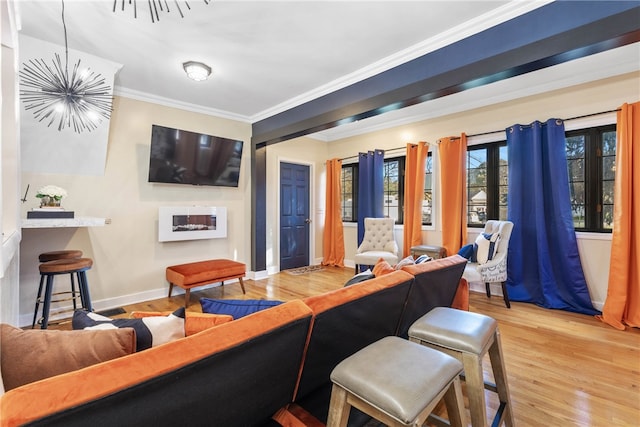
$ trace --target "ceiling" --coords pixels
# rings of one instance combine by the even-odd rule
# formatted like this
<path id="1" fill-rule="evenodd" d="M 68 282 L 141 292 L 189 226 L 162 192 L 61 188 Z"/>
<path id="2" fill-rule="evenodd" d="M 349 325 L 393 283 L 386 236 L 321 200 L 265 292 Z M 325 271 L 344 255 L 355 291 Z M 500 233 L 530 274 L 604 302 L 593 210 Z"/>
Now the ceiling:
<path id="1" fill-rule="evenodd" d="M 116 0 L 117 11 L 113 12 L 114 0 L 89 1 L 66 0 L 64 13 L 69 47 L 124 65 L 115 77 L 115 94 L 167 104 L 253 123 L 388 69 L 548 3 L 543 1 L 253 1 L 189 0 L 190 11 L 183 0 L 167 0 L 170 12 L 161 12 L 159 21 L 152 23 L 148 8 L 149 0 L 137 0 L 137 18 L 130 0 Z M 329 140 L 363 129 L 425 118 L 435 110 L 430 103 L 439 103 L 440 114 L 448 108 L 476 107 L 503 101 L 509 96 L 519 96 L 607 77 L 640 69 L 640 48 L 635 44 L 460 93 L 319 133 L 318 137 Z M 64 46 L 61 1 L 43 0 L 18 2 L 20 33 Z M 207 81 L 195 82 L 188 79 L 182 69 L 182 63 L 189 60 L 202 61 L 213 67 L 213 75 Z M 176 4 L 184 11 L 184 18 L 175 9 Z"/>

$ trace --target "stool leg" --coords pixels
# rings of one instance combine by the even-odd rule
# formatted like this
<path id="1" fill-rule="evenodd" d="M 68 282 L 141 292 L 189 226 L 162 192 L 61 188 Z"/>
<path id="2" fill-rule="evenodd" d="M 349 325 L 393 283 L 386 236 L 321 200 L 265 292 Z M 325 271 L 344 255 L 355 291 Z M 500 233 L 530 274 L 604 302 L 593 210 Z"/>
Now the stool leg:
<path id="1" fill-rule="evenodd" d="M 42 320 L 41 329 L 47 329 L 51 302 L 54 275 L 47 275 L 45 293 L 45 299 L 43 303 L 43 316 Z"/>
<path id="2" fill-rule="evenodd" d="M 74 273 L 70 273 L 71 291 L 73 306 L 74 310 L 77 309 L 76 296 L 75 284 L 74 277 Z M 80 288 L 79 291 L 82 300 L 82 293 Z M 80 286 L 80 283 L 77 284 Z"/>
<path id="3" fill-rule="evenodd" d="M 486 293 L 487 297 L 491 298 L 491 292 L 490 283 L 486 282 L 485 285 L 486 289 Z"/>
<path id="4" fill-rule="evenodd" d="M 239 280 L 243 294 L 246 294 L 244 285 L 243 280 L 242 276 L 241 278 L 240 276 Z"/>
<path id="5" fill-rule="evenodd" d="M 483 370 L 482 365 L 482 360 L 478 355 L 467 353 L 462 353 L 462 362 L 463 362 L 467 393 L 469 402 L 469 406 L 471 418 L 471 425 L 474 427 L 487 427 L 487 416 L 485 403 Z"/>
<path id="6" fill-rule="evenodd" d="M 185 291 L 185 309 L 189 307 L 188 306 L 190 301 L 190 288 L 186 288 Z"/>
<path id="7" fill-rule="evenodd" d="M 40 279 L 38 291 L 36 300 L 32 325 L 32 330 L 35 326 L 35 325 L 39 308 L 41 295 L 42 295 L 42 290 L 45 276 L 41 274 Z"/>
<path id="8" fill-rule="evenodd" d="M 87 278 L 86 277 L 86 271 L 78 271 L 78 278 L 82 304 L 83 308 L 90 312 L 94 311 L 93 310 L 90 295 Z"/>
<path id="9" fill-rule="evenodd" d="M 506 282 L 502 282 L 502 285 L 501 283 L 504 298 L 505 304 L 507 308 L 510 308 L 510 300 L 508 294 L 508 292 L 506 286 Z"/>
<path id="10" fill-rule="evenodd" d="M 515 426 L 510 395 L 506 373 L 500 339 L 500 334 L 498 330 L 496 330 L 493 343 L 488 351 L 489 355 L 500 402 L 505 405 L 502 417 L 507 427 L 511 427 Z"/>
<path id="11" fill-rule="evenodd" d="M 170 282 L 169 285 L 169 290 L 168 297 L 171 297 L 174 284 Z"/>
<path id="12" fill-rule="evenodd" d="M 347 392 L 341 387 L 334 384 L 332 388 L 328 418 L 326 426 L 329 427 L 346 427 L 349 416 L 351 405 L 347 403 Z"/>
<path id="13" fill-rule="evenodd" d="M 445 405 L 446 405 L 449 422 L 452 427 L 461 427 L 467 425 L 466 420 L 464 406 L 464 398 L 462 392 L 460 377 L 456 377 L 449 387 L 444 397 Z"/>

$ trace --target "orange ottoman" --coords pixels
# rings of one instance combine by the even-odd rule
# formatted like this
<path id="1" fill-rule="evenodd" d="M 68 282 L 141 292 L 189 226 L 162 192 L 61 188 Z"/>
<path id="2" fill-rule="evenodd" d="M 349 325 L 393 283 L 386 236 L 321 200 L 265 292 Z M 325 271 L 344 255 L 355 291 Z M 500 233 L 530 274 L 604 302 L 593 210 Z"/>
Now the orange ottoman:
<path id="1" fill-rule="evenodd" d="M 245 291 L 243 280 L 246 271 L 246 267 L 244 263 L 234 261 L 225 259 L 212 260 L 196 262 L 172 266 L 166 268 L 166 278 L 170 285 L 169 290 L 169 297 L 171 297 L 173 286 L 176 285 L 185 289 L 185 308 L 188 307 L 191 288 L 221 281 L 224 286 L 224 281 L 238 278 L 244 295 Z"/>

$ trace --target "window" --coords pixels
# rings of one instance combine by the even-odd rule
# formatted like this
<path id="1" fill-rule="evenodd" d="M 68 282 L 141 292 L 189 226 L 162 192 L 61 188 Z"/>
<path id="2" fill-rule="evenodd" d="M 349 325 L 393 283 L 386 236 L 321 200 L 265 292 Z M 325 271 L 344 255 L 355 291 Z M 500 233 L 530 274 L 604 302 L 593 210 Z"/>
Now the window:
<path id="1" fill-rule="evenodd" d="M 507 220 L 508 170 L 508 158 L 506 141 L 501 142 L 468 147 L 467 156 L 467 221 L 469 227 L 483 227 L 488 219 L 494 219 Z"/>
<path id="2" fill-rule="evenodd" d="M 398 157 L 400 158 L 384 159 L 383 188 L 384 190 L 383 213 L 384 217 L 394 218 L 396 224 L 403 224 L 403 215 L 404 177 L 404 157 Z"/>
<path id="3" fill-rule="evenodd" d="M 384 184 L 383 215 L 395 219 L 396 224 L 402 224 L 404 217 L 403 213 L 404 201 L 404 180 L 405 156 L 384 160 L 383 179 Z M 357 211 L 358 165 L 355 163 L 342 166 L 341 177 L 341 209 L 343 222 L 357 222 Z M 424 197 L 422 207 L 422 225 L 432 225 L 433 195 L 433 162 L 432 153 L 429 152 L 425 164 L 425 180 Z"/>
<path id="4" fill-rule="evenodd" d="M 612 231 L 614 192 L 616 144 L 616 125 L 610 125 L 567 132 L 565 145 L 567 157 L 570 188 L 570 195 L 574 226 L 577 231 L 585 231 L 608 232 Z"/>
<path id="5" fill-rule="evenodd" d="M 357 164 L 342 165 L 341 176 L 341 202 L 342 222 L 357 222 L 357 192 L 356 190 L 358 185 L 357 180 Z"/>
<path id="6" fill-rule="evenodd" d="M 424 196 L 422 204 L 422 225 L 432 225 L 433 199 L 433 162 L 432 153 L 429 151 L 425 164 Z"/>

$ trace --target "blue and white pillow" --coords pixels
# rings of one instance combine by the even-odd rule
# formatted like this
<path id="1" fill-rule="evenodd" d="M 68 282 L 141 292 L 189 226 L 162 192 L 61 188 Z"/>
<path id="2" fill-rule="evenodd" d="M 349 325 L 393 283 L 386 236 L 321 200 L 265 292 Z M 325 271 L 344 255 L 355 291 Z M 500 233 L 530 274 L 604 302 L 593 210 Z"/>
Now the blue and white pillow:
<path id="1" fill-rule="evenodd" d="M 140 351 L 185 337 L 185 308 L 181 307 L 168 316 L 160 316 L 148 317 L 137 319 L 129 319 L 125 318 L 113 319 L 91 312 L 80 310 L 75 310 L 72 321 L 72 326 L 73 330 L 84 329 L 88 330 L 126 328 L 129 327 L 134 329 L 136 333 L 136 351 Z"/>
<path id="2" fill-rule="evenodd" d="M 365 270 L 367 271 L 361 272 L 355 275 L 344 284 L 344 288 L 345 287 L 368 280 L 369 280 L 376 277 L 375 276 L 370 269 Z"/>
<path id="3" fill-rule="evenodd" d="M 419 264 L 433 260 L 432 259 L 432 257 L 426 254 L 422 254 L 424 255 L 420 255 L 418 258 L 416 258 L 414 262 L 415 264 Z"/>
<path id="4" fill-rule="evenodd" d="M 475 261 L 479 264 L 483 264 L 493 259 L 497 251 L 498 244 L 500 239 L 500 233 L 494 233 L 492 234 L 488 233 L 481 233 L 477 238 L 474 245 L 475 247 Z"/>

